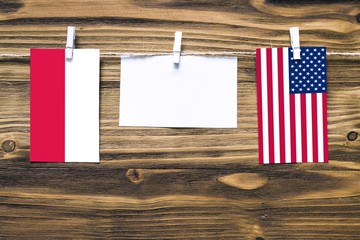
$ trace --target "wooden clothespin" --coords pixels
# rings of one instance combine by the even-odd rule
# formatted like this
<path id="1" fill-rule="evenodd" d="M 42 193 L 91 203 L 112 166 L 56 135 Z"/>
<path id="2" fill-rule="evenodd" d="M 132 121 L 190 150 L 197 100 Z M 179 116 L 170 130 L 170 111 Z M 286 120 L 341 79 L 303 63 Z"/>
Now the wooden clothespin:
<path id="1" fill-rule="evenodd" d="M 73 51 L 75 48 L 75 27 L 71 26 L 68 26 L 67 37 L 66 49 L 65 51 L 66 59 L 72 59 L 73 55 Z"/>
<path id="2" fill-rule="evenodd" d="M 300 27 L 291 27 L 290 30 L 291 45 L 293 50 L 293 58 L 294 60 L 298 60 L 301 59 L 300 48 L 299 28 Z"/>
<path id="3" fill-rule="evenodd" d="M 175 32 L 174 46 L 173 49 L 173 61 L 175 64 L 179 64 L 180 62 L 181 49 L 182 39 L 182 32 Z"/>

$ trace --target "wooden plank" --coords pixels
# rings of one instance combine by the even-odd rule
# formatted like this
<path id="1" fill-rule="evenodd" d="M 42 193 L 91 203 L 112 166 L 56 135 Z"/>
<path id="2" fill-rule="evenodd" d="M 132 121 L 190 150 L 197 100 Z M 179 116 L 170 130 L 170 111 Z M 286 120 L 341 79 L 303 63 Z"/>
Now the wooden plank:
<path id="1" fill-rule="evenodd" d="M 359 171 L 360 141 L 356 135 L 360 130 L 360 85 L 358 79 L 360 56 L 339 53 L 360 53 L 359 20 L 360 6 L 357 1 L 309 1 L 221 0 L 209 1 L 187 0 L 178 1 L 156 0 L 143 1 L 139 0 L 105 1 L 79 0 L 48 1 L 42 0 L 10 0 L 0 4 L 0 178 L 0 238 L 11 239 L 99 239 L 254 239 L 353 239 L 360 236 L 360 198 Z M 27 55 L 31 47 L 65 47 L 67 25 L 77 25 L 77 48 L 100 48 L 102 53 L 115 52 L 172 52 L 173 31 L 183 31 L 183 52 L 247 52 L 246 56 L 239 54 L 238 69 L 238 129 L 172 129 L 118 128 L 118 111 L 120 76 L 120 58 L 103 54 L 101 61 L 101 146 L 101 164 L 29 164 L 29 59 Z M 254 50 L 258 47 L 277 47 L 289 45 L 289 31 L 290 26 L 299 26 L 301 30 L 301 44 L 313 46 L 324 45 L 328 50 L 328 77 L 329 84 L 328 109 L 330 163 L 271 166 L 257 165 L 257 136 L 255 66 Z M 26 55 L 8 57 L 2 54 Z"/>

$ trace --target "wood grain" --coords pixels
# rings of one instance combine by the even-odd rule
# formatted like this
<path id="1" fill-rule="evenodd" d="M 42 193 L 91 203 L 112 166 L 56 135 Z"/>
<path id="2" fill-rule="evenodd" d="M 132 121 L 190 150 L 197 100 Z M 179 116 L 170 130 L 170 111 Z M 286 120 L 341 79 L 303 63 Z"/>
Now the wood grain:
<path id="1" fill-rule="evenodd" d="M 359 76 L 360 56 L 328 55 L 328 110 L 330 163 L 271 166 L 257 165 L 257 135 L 255 65 L 255 55 L 238 55 L 238 128 L 231 129 L 118 128 L 118 111 L 120 76 L 120 58 L 105 55 L 101 59 L 100 164 L 29 164 L 29 57 L 0 57 L 0 239 L 248 239 L 360 239 L 360 138 L 348 140 L 349 132 L 360 133 L 360 89 Z M 332 53 L 360 53 L 360 48 L 358 15 L 360 11 L 359 1 L 328 1 L 202 0 L 124 0 L 120 1 L 68 0 L 56 1 L 34 0 L 0 1 L 0 54 L 28 54 L 30 47 L 65 47 L 67 25 L 77 25 L 77 48 L 100 48 L 102 52 L 172 52 L 173 31 L 183 31 L 183 51 L 209 52 L 216 51 L 243 51 L 252 52 L 258 47 L 277 47 L 290 45 L 288 27 L 299 26 L 301 30 L 301 44 L 313 46 L 324 45 Z"/>

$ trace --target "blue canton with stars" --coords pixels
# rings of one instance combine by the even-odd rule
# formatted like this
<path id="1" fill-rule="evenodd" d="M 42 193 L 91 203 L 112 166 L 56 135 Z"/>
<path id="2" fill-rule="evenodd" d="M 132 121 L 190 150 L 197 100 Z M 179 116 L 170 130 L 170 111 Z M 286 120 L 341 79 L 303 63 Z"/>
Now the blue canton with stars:
<path id="1" fill-rule="evenodd" d="M 293 60 L 293 49 L 289 47 L 289 71 L 290 89 L 290 93 L 319 93 L 327 91 L 326 64 L 326 47 L 301 47 L 301 60 Z"/>

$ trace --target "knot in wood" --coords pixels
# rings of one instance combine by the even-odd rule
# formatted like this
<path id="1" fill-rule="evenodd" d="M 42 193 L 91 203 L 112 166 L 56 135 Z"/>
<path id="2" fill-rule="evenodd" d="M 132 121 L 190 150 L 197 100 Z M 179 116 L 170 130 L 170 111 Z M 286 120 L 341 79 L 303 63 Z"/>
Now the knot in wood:
<path id="1" fill-rule="evenodd" d="M 16 147 L 16 145 L 15 141 L 11 140 L 5 140 L 2 145 L 2 148 L 4 152 L 9 153 L 14 151 Z"/>
<path id="2" fill-rule="evenodd" d="M 128 169 L 125 175 L 126 175 L 127 179 L 131 182 L 135 184 L 138 184 L 142 182 L 144 178 L 144 175 L 142 170 L 138 169 Z"/>
<path id="3" fill-rule="evenodd" d="M 256 239 L 254 240 L 266 240 L 264 238 L 260 237 L 256 237 Z"/>
<path id="4" fill-rule="evenodd" d="M 356 20 L 359 24 L 360 22 L 360 14 L 359 12 L 356 16 Z"/>
<path id="5" fill-rule="evenodd" d="M 354 131 L 352 131 L 348 133 L 347 137 L 349 141 L 355 141 L 357 139 L 358 135 L 358 133 Z"/>

